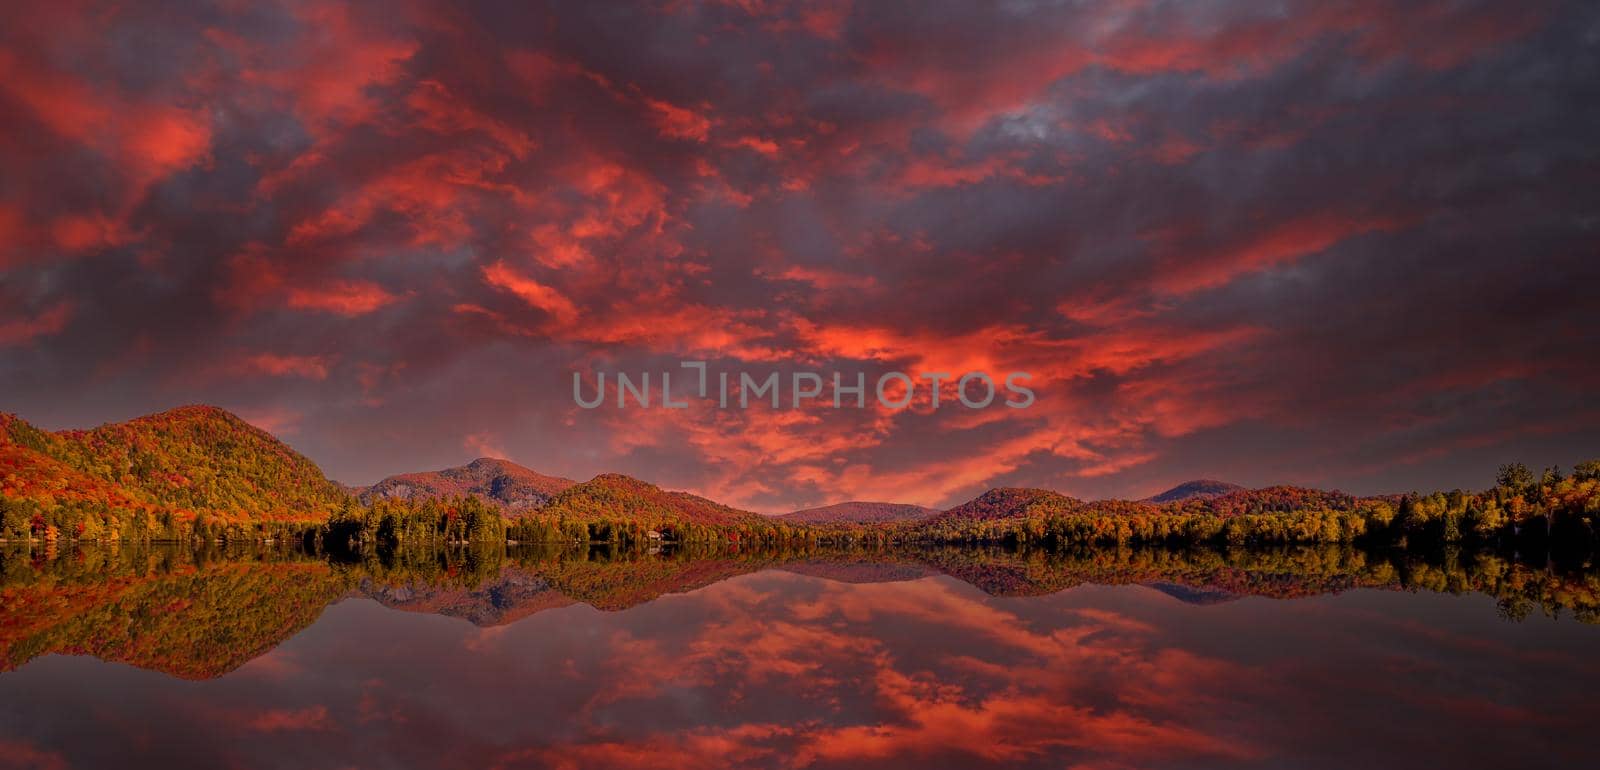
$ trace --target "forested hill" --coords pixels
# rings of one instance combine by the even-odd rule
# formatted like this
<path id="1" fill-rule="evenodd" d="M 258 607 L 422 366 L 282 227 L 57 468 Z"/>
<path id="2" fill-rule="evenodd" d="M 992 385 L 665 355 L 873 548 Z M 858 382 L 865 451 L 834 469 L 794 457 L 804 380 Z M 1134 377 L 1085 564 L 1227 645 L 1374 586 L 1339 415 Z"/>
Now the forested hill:
<path id="1" fill-rule="evenodd" d="M 1059 515 L 1082 510 L 1086 504 L 1082 501 L 1050 490 L 1031 488 L 995 488 L 987 491 L 976 498 L 933 517 L 934 521 L 955 520 L 994 520 L 1035 516 Z"/>
<path id="2" fill-rule="evenodd" d="M 831 505 L 800 510 L 774 517 L 784 522 L 805 524 L 818 523 L 849 523 L 864 524 L 918 520 L 939 514 L 939 510 L 911 504 L 851 501 Z"/>
<path id="3" fill-rule="evenodd" d="M 664 490 L 652 484 L 622 474 L 604 474 L 573 486 L 555 496 L 538 514 L 538 518 L 552 527 L 561 526 L 573 531 L 585 531 L 593 539 L 610 539 L 617 536 L 633 540 L 651 531 L 694 540 L 708 531 L 759 536 L 768 535 L 781 529 L 771 517 L 737 509 L 688 493 Z M 523 533 L 522 538 L 540 539 L 536 533 Z"/>
<path id="4" fill-rule="evenodd" d="M 250 525 L 291 522 L 320 523 L 349 498 L 315 464 L 266 432 L 221 409 L 204 406 L 189 406 L 89 430 L 43 431 L 11 415 L 0 415 L 0 504 L 5 538 L 65 535 L 82 538 L 117 537 L 147 538 L 181 534 L 197 525 L 247 529 Z"/>

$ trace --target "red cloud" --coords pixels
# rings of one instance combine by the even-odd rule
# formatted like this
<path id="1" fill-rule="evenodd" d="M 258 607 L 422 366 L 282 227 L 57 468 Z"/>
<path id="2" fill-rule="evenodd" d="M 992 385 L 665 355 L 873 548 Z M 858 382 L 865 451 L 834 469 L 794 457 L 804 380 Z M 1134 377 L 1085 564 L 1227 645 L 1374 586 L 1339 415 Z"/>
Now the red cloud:
<path id="1" fill-rule="evenodd" d="M 72 318 L 75 306 L 69 301 L 61 301 L 32 316 L 18 319 L 0 320 L 0 347 L 16 346 L 29 343 L 39 337 L 53 335 L 61 332 Z"/>
<path id="2" fill-rule="evenodd" d="M 262 375 L 278 377 L 294 377 L 315 380 L 322 380 L 327 378 L 329 371 L 329 359 L 321 356 L 305 356 L 270 353 L 253 353 L 238 357 L 225 367 L 224 371 L 230 375 L 245 377 L 256 375 Z"/>
<path id="3" fill-rule="evenodd" d="M 294 309 L 317 310 L 345 316 L 357 316 L 376 311 L 396 301 L 396 296 L 374 283 L 355 281 L 334 281 L 329 284 L 312 288 L 291 288 L 287 296 L 287 306 Z"/>
<path id="4" fill-rule="evenodd" d="M 246 64 L 240 75 L 242 82 L 263 88 L 274 97 L 286 97 L 290 108 L 300 117 L 304 125 L 319 137 L 319 144 L 328 143 L 341 128 L 369 122 L 380 106 L 369 91 L 372 86 L 396 81 L 404 74 L 404 64 L 417 52 L 417 42 L 404 36 L 383 34 L 384 26 L 356 16 L 356 10 L 342 3 L 317 1 L 297 5 L 292 12 L 305 34 L 296 35 L 289 46 L 258 45 L 235 36 L 217 35 L 216 40 Z M 397 6 L 392 6 L 385 13 L 404 12 Z"/>
<path id="5" fill-rule="evenodd" d="M 210 155 L 212 132 L 209 114 L 188 98 L 170 100 L 125 91 L 109 83 L 88 81 L 60 70 L 44 56 L 29 56 L 21 45 L 14 50 L 0 50 L 0 102 L 10 102 L 19 108 L 15 124 L 8 120 L 4 130 L 18 133 L 0 142 L 0 158 L 18 178 L 32 177 L 38 185 L 77 185 L 86 180 L 53 178 L 49 172 L 36 167 L 50 161 L 28 152 L 15 140 L 42 129 L 45 133 L 94 159 L 101 175 L 93 193 L 67 196 L 47 214 L 20 217 L 21 209 L 46 206 L 53 188 L 40 187 L 40 195 L 0 203 L 0 230 L 6 237 L 5 251 L 17 256 L 0 258 L 0 263 L 18 261 L 29 252 L 51 256 L 87 254 L 137 241 L 142 235 L 128 221 L 153 186 L 182 171 L 206 164 Z M 15 20 L 19 24 L 59 25 L 68 22 L 46 13 L 47 19 Z"/>
<path id="6" fill-rule="evenodd" d="M 644 102 L 651 112 L 658 128 L 664 136 L 677 139 L 687 139 L 700 142 L 706 142 L 712 126 L 711 120 L 690 109 L 677 106 L 661 100 L 646 98 Z"/>
<path id="7" fill-rule="evenodd" d="M 245 316 L 270 307 L 284 307 L 292 310 L 322 312 L 348 317 L 355 317 L 374 312 L 398 301 L 402 298 L 372 281 L 322 277 L 314 274 L 291 278 L 277 252 L 260 244 L 249 244 L 226 260 L 226 279 L 211 293 L 214 302 L 233 313 Z"/>
<path id="8" fill-rule="evenodd" d="M 559 326 L 568 326 L 578 321 L 579 311 L 572 301 L 555 289 L 517 272 L 501 261 L 483 267 L 483 278 L 489 285 L 508 291 L 533 308 L 542 311 Z"/>
<path id="9" fill-rule="evenodd" d="M 1171 294 L 1184 294 L 1225 285 L 1239 276 L 1257 272 L 1326 250 L 1346 240 L 1371 233 L 1389 232 L 1403 227 L 1404 219 L 1394 216 L 1353 216 L 1331 212 L 1320 212 L 1251 229 L 1237 243 L 1211 247 L 1189 248 L 1182 235 L 1160 234 L 1153 239 L 1166 251 L 1163 266 L 1152 284 L 1159 290 Z"/>
<path id="10" fill-rule="evenodd" d="M 165 176 L 201 161 L 209 152 L 211 129 L 205 111 L 132 98 L 113 90 L 97 88 L 63 74 L 33 65 L 8 52 L 0 52 L 0 84 L 32 112 L 33 116 L 52 131 L 105 155 L 128 175 L 133 195 L 141 194 L 148 185 Z"/>

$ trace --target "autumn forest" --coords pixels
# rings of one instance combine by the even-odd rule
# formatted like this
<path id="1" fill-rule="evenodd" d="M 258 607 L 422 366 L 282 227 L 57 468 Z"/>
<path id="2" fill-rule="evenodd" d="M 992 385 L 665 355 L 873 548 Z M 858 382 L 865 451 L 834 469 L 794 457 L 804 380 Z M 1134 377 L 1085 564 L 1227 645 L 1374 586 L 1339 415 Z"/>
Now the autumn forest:
<path id="1" fill-rule="evenodd" d="M 1600 518 L 1600 461 L 1583 462 L 1567 473 L 1555 467 L 1536 473 L 1518 463 L 1505 465 L 1487 489 L 1362 497 L 1283 485 L 1161 502 L 1112 500 L 1084 501 L 1044 489 L 995 488 L 964 504 L 926 517 L 866 524 L 845 522 L 801 523 L 742 510 L 612 473 L 555 492 L 538 508 L 511 509 L 474 495 L 369 498 L 369 503 L 325 477 L 316 465 L 270 435 L 217 408 L 188 407 L 87 431 L 46 432 L 12 416 L 0 416 L 0 537 L 11 542 L 191 542 L 294 541 L 321 551 L 489 543 L 607 543 L 630 547 L 676 543 L 759 544 L 765 546 L 957 544 L 966 543 L 1052 547 L 1092 544 L 1194 544 L 1220 546 L 1350 543 L 1373 547 L 1431 548 L 1446 545 L 1584 556 L 1592 551 Z"/>

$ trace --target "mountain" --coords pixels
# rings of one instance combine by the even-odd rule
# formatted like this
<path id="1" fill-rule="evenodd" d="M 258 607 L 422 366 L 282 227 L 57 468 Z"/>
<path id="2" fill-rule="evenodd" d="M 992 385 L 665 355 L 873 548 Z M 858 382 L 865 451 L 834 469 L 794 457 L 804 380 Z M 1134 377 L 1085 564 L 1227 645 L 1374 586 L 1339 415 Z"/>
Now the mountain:
<path id="1" fill-rule="evenodd" d="M 390 477 L 357 492 L 358 497 L 364 505 L 379 499 L 419 499 L 470 496 L 516 511 L 541 508 L 553 497 L 576 484 L 573 480 L 545 475 L 503 459 L 480 458 L 467 465 L 438 471 L 408 473 Z"/>
<path id="2" fill-rule="evenodd" d="M 268 433 L 217 407 L 187 406 L 121 423 L 108 424 L 91 430 L 44 431 L 12 415 L 0 415 L 0 537 L 11 538 L 54 531 L 87 538 L 109 535 L 133 537 L 177 533 L 199 517 L 244 531 L 249 525 L 270 522 L 320 522 L 349 498 L 340 487 L 327 479 L 316 465 Z"/>
<path id="3" fill-rule="evenodd" d="M 808 524 L 831 523 L 858 523 L 862 524 L 920 520 L 941 513 L 936 509 L 910 504 L 850 501 L 837 504 L 794 511 L 777 517 L 785 522 Z"/>
<path id="4" fill-rule="evenodd" d="M 1145 498 L 1145 501 L 1155 503 L 1167 503 L 1199 498 L 1209 498 L 1246 490 L 1243 486 L 1221 481 L 1201 479 L 1188 481 L 1151 497 Z"/>
<path id="5" fill-rule="evenodd" d="M 1082 510 L 1086 506 L 1083 501 L 1049 490 L 1030 488 L 996 488 L 988 491 L 973 500 L 934 516 L 931 520 L 965 519 L 974 520 L 991 520 L 1025 516 L 1063 514 Z"/>

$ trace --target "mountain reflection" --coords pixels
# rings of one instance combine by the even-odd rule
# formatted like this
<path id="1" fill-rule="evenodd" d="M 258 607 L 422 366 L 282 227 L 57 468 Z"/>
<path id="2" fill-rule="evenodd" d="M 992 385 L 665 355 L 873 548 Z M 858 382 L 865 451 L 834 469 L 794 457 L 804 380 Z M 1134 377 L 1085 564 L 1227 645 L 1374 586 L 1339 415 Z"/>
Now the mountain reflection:
<path id="1" fill-rule="evenodd" d="M 473 767 L 1183 767 L 1225 765 L 1345 766 L 1371 763 L 1560 765 L 1587 751 L 1569 738 L 1600 714 L 1589 696 L 1600 677 L 1592 652 L 1598 629 L 1542 615 L 1596 619 L 1597 580 L 1591 571 L 1524 564 L 1489 554 L 1440 553 L 1426 559 L 1345 549 L 1029 552 L 994 550 L 673 552 L 489 550 L 335 558 L 283 550 L 217 551 L 148 548 L 4 554 L 0 642 L 0 766 Z"/>

